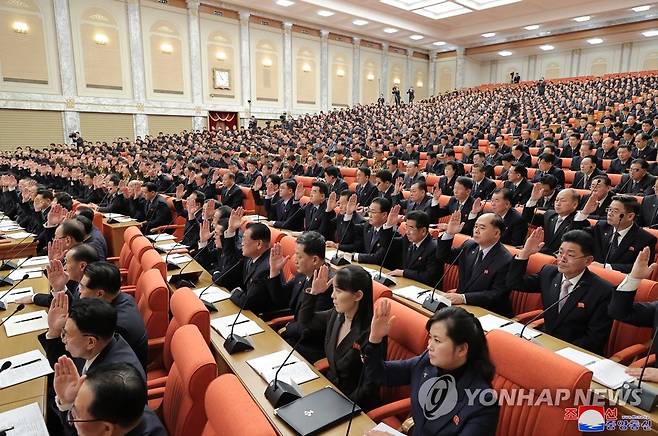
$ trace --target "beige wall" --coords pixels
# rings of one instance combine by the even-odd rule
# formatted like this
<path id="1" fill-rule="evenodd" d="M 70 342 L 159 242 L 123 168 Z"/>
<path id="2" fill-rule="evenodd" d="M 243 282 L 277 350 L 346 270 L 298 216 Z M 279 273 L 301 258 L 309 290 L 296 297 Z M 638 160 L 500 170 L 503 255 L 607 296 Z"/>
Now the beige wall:
<path id="1" fill-rule="evenodd" d="M 354 73 L 353 68 L 353 45 L 336 42 L 330 42 L 329 47 L 329 70 L 328 74 L 329 82 L 328 86 L 329 104 L 333 107 L 343 107 L 352 105 L 352 78 Z"/>
<path id="2" fill-rule="evenodd" d="M 428 79 L 429 69 L 428 61 L 414 59 L 412 62 L 410 84 L 414 87 L 416 99 L 426 99 L 428 95 L 429 77 Z"/>
<path id="3" fill-rule="evenodd" d="M 406 56 L 404 57 L 390 53 L 389 52 L 388 61 L 388 72 L 385 90 L 389 95 L 395 83 L 400 88 L 402 99 L 406 101 L 406 91 L 405 87 L 406 75 Z"/>
<path id="4" fill-rule="evenodd" d="M 153 136 L 157 135 L 161 132 L 166 133 L 179 133 L 184 130 L 191 131 L 192 129 L 192 118 L 190 117 L 174 116 L 148 115 L 149 130 L 149 134 Z"/>
<path id="5" fill-rule="evenodd" d="M 94 141 L 105 141 L 110 143 L 119 137 L 134 139 L 133 115 L 127 114 L 97 113 L 91 112 L 84 112 L 80 114 L 80 133 L 85 140 Z"/>
<path id="6" fill-rule="evenodd" d="M 200 29 L 201 33 L 202 67 L 203 89 L 204 99 L 211 104 L 227 105 L 238 105 L 241 100 L 240 53 L 239 43 L 240 39 L 239 32 L 239 27 L 236 21 L 201 13 Z M 228 71 L 230 84 L 230 89 L 214 89 L 213 69 Z"/>
<path id="7" fill-rule="evenodd" d="M 252 94 L 255 101 L 251 104 L 265 106 L 283 107 L 283 61 L 282 32 L 272 28 L 258 25 L 250 24 L 250 38 Z"/>
<path id="8" fill-rule="evenodd" d="M 456 58 L 452 57 L 453 58 L 441 59 L 437 59 L 435 66 L 435 92 L 438 93 L 449 91 L 455 88 Z"/>
<path id="9" fill-rule="evenodd" d="M 293 33 L 292 42 L 293 66 L 292 70 L 293 96 L 293 107 L 301 109 L 314 109 L 316 110 L 320 108 L 320 64 L 321 44 L 319 38 L 299 36 Z"/>
<path id="10" fill-rule="evenodd" d="M 379 94 L 379 84 L 381 79 L 381 51 L 362 48 L 360 58 L 361 63 L 360 80 L 361 85 L 360 102 L 364 104 L 372 103 L 376 102 Z M 385 93 L 384 97 L 389 101 L 388 97 Z"/>
<path id="11" fill-rule="evenodd" d="M 51 143 L 61 143 L 63 138 L 62 113 L 54 111 L 43 111 L 0 109 L 0 151 L 15 149 L 18 146 L 25 146 L 42 147 L 47 146 Z"/>

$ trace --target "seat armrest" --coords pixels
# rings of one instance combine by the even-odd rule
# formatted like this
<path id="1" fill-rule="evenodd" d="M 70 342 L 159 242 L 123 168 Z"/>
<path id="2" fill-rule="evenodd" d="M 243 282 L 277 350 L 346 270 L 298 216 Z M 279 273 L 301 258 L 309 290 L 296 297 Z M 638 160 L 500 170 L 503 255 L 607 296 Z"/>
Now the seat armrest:
<path id="1" fill-rule="evenodd" d="M 411 402 L 410 398 L 406 398 L 390 403 L 389 403 L 374 409 L 366 414 L 375 422 L 380 422 L 386 418 L 391 416 L 395 416 L 407 413 L 409 413 L 411 409 Z"/>

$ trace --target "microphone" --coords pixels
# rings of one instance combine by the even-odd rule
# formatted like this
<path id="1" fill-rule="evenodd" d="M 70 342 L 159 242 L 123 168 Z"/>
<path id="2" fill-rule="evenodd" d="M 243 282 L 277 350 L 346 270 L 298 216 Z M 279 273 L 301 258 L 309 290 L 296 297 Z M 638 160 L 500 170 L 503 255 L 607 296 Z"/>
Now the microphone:
<path id="1" fill-rule="evenodd" d="M 379 271 L 377 275 L 373 276 L 373 280 L 388 287 L 396 285 L 396 283 L 391 279 L 383 275 L 382 274 L 383 266 L 390 250 L 393 242 L 395 238 L 395 233 L 396 231 L 392 228 L 391 230 L 393 233 L 390 240 L 381 263 Z M 381 230 L 383 232 L 383 226 Z"/>
<path id="2" fill-rule="evenodd" d="M 25 305 L 23 304 L 19 304 L 13 312 L 6 318 L 1 322 L 0 321 L 0 326 L 1 326 L 9 320 L 12 316 L 21 311 L 25 308 Z"/>
<path id="3" fill-rule="evenodd" d="M 353 221 L 350 219 L 347 224 L 337 246 L 335 255 L 330 259 L 330 263 L 335 266 L 342 266 L 350 264 L 350 262 L 342 256 L 339 256 L 340 246 L 343 242 L 348 232 L 349 228 Z"/>
<path id="4" fill-rule="evenodd" d="M 0 297 L 0 310 L 4 311 L 5 309 L 6 311 L 6 303 L 1 300 L 6 296 L 14 289 L 23 281 L 29 278 L 29 274 L 26 273 L 19 281 L 12 285 L 12 287 L 3 294 Z"/>
<path id="5" fill-rule="evenodd" d="M 182 242 L 185 238 L 190 232 L 190 231 L 194 229 L 194 226 L 192 226 L 186 231 L 185 231 L 182 237 L 180 242 L 176 242 L 174 245 L 167 253 L 164 260 L 166 265 L 168 271 L 169 270 L 177 269 L 179 268 L 177 264 L 168 261 L 168 258 L 171 253 L 177 248 L 178 245 L 183 246 Z"/>
<path id="6" fill-rule="evenodd" d="M 604 259 L 603 265 L 604 269 L 607 262 L 608 258 L 610 254 L 612 247 L 612 241 L 610 241 L 610 243 L 606 252 L 606 255 Z M 623 213 L 622 212 L 619 216 L 617 227 L 617 229 L 618 229 L 622 219 L 624 218 L 625 214 Z M 615 229 L 615 232 L 618 233 L 618 230 Z"/>
<path id="7" fill-rule="evenodd" d="M 269 383 L 264 393 L 265 397 L 275 409 L 283 406 L 302 397 L 295 386 L 278 380 L 279 374 L 301 342 L 305 339 L 308 333 L 308 330 L 303 330 L 300 337 L 276 371 L 273 381 Z M 294 384 L 293 380 L 290 382 Z"/>
<path id="8" fill-rule="evenodd" d="M 178 273 L 172 275 L 170 279 L 170 283 L 173 283 L 176 287 L 180 287 L 182 284 L 187 283 L 191 288 L 194 284 L 188 280 L 183 279 L 182 276 L 183 272 L 192 262 L 197 260 L 198 256 L 209 246 L 207 244 L 206 246 L 198 250 L 196 254 L 192 258 L 192 260 L 187 263 L 183 266 Z M 178 268 L 177 264 L 175 268 Z"/>
<path id="9" fill-rule="evenodd" d="M 3 262 L 0 266 L 0 270 L 12 270 L 18 268 L 18 266 L 11 261 L 9 260 L 8 260 Z M 28 244 L 20 249 L 15 255 L 17 259 L 21 253 L 22 254 L 27 248 L 31 247 L 31 244 Z M 34 236 L 31 234 L 29 234 L 19 241 L 16 245 L 20 245 L 24 242 L 29 238 Z M 32 257 L 31 255 L 27 258 Z"/>
<path id="10" fill-rule="evenodd" d="M 228 269 L 221 273 L 217 279 L 213 279 L 211 283 L 203 289 L 198 298 L 199 298 L 210 312 L 218 312 L 217 308 L 211 303 L 206 301 L 201 298 L 206 291 L 214 284 L 218 283 L 221 279 L 241 263 L 238 261 Z"/>
<path id="11" fill-rule="evenodd" d="M 224 341 L 223 345 L 227 352 L 231 355 L 238 352 L 245 351 L 253 350 L 254 348 L 248 338 L 244 337 L 234 334 L 234 329 L 238 319 L 244 308 L 248 300 L 246 298 L 243 303 L 242 303 L 234 321 L 231 326 L 231 330 L 229 335 Z"/>
<path id="12" fill-rule="evenodd" d="M 356 387 L 354 391 L 356 393 L 360 387 L 365 370 L 366 364 L 365 360 L 368 359 L 361 353 L 362 366 L 359 377 L 357 381 Z M 350 431 L 352 422 L 354 417 L 357 406 L 356 401 L 352 400 L 352 407 L 345 436 L 349 436 Z M 359 409 L 359 414 L 361 411 Z"/>
<path id="13" fill-rule="evenodd" d="M 10 271 L 8 274 L 3 277 L 0 278 L 0 286 L 7 286 L 12 285 L 14 284 L 14 280 L 10 279 L 9 276 L 11 273 Z M 20 268 L 25 262 L 31 258 L 32 258 L 32 256 L 28 256 L 28 257 L 21 262 L 21 263 L 16 266 L 16 269 Z"/>
<path id="14" fill-rule="evenodd" d="M 0 368 L 0 373 L 10 368 L 12 364 L 12 362 L 8 360 L 4 362 Z"/>
<path id="15" fill-rule="evenodd" d="M 438 299 L 435 299 L 435 295 L 436 289 L 448 273 L 450 271 L 447 267 L 443 274 L 441 277 L 436 283 L 431 291 L 431 293 L 425 300 L 422 305 L 422 307 L 434 313 L 439 307 L 441 305 L 448 306 Z M 453 266 L 461 256 L 465 249 L 465 245 L 462 245 L 461 249 L 453 261 L 448 266 Z M 418 294 L 419 297 L 430 290 L 426 290 Z"/>
<path id="16" fill-rule="evenodd" d="M 524 324 L 523 328 L 521 329 L 519 337 L 523 339 L 523 333 L 527 326 L 544 315 L 548 311 L 559 304 L 562 301 L 566 299 L 580 286 L 580 281 L 574 288 L 571 292 L 559 299 L 535 316 L 528 321 L 528 322 Z"/>
<path id="17" fill-rule="evenodd" d="M 645 357 L 640 376 L 637 381 L 627 382 L 623 384 L 622 389 L 624 393 L 631 393 L 631 397 L 627 396 L 623 398 L 637 398 L 639 395 L 639 404 L 633 404 L 637 407 L 650 413 L 658 401 L 658 389 L 650 385 L 641 386 L 645 370 L 648 365 L 648 360 L 653 349 L 655 340 L 658 333 L 658 327 L 654 332 L 650 346 Z"/>
<path id="18" fill-rule="evenodd" d="M 632 178 L 629 172 L 629 176 L 628 178 L 624 183 L 617 191 L 619 193 L 623 194 L 623 192 L 622 192 L 625 187 L 632 179 Z"/>
<path id="19" fill-rule="evenodd" d="M 105 194 L 104 196 L 98 204 L 98 207 L 102 207 L 101 206 L 105 201 L 110 194 L 110 193 L 109 189 Z"/>

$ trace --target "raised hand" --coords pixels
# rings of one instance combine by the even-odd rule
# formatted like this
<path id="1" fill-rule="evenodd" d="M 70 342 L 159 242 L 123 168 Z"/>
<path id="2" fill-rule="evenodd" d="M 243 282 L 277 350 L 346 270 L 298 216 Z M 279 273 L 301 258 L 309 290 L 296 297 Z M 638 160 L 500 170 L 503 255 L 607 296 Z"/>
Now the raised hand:
<path id="1" fill-rule="evenodd" d="M 185 189 L 183 184 L 179 184 L 176 188 L 175 195 L 177 200 L 181 200 L 183 197 Z"/>
<path id="2" fill-rule="evenodd" d="M 283 268 L 290 257 L 290 255 L 284 256 L 282 252 L 282 248 L 280 243 L 275 243 L 270 252 L 270 257 L 269 261 L 270 265 L 270 279 L 278 276 Z"/>
<path id="3" fill-rule="evenodd" d="M 65 252 L 62 239 L 55 239 L 47 244 L 47 254 L 49 260 L 56 260 L 63 261 Z"/>
<path id="4" fill-rule="evenodd" d="M 446 232 L 450 235 L 454 235 L 458 233 L 463 229 L 464 223 L 461 223 L 461 213 L 458 211 L 456 211 L 451 214 L 450 219 L 448 223 L 446 228 Z"/>
<path id="5" fill-rule="evenodd" d="M 60 336 L 69 314 L 69 302 L 67 292 L 56 292 L 54 296 L 47 314 L 48 324 L 48 337 L 54 338 L 55 337 Z"/>
<path id="6" fill-rule="evenodd" d="M 595 212 L 598 207 L 598 205 L 597 200 L 593 194 L 588 198 L 588 199 L 581 212 L 585 215 L 589 216 L 591 214 Z"/>
<path id="7" fill-rule="evenodd" d="M 528 259 L 532 255 L 539 252 L 544 245 L 544 231 L 542 227 L 537 227 L 526 240 L 525 244 L 523 248 L 519 254 L 519 258 L 524 259 Z"/>
<path id="8" fill-rule="evenodd" d="M 389 213 L 388 216 L 386 224 L 387 226 L 392 227 L 396 226 L 398 222 L 398 218 L 399 214 L 401 208 L 399 204 L 393 207 Z"/>
<path id="9" fill-rule="evenodd" d="M 326 212 L 330 212 L 334 211 L 337 205 L 337 195 L 335 191 L 332 191 L 329 196 L 327 201 Z"/>
<path id="10" fill-rule="evenodd" d="M 294 197 L 296 201 L 299 201 L 301 199 L 305 192 L 305 189 L 302 183 L 298 183 L 296 187 Z"/>
<path id="11" fill-rule="evenodd" d="M 656 263 L 650 263 L 650 250 L 648 246 L 642 249 L 636 258 L 629 276 L 636 279 L 646 279 L 650 278 L 652 274 L 656 267 Z"/>
<path id="12" fill-rule="evenodd" d="M 350 215 L 354 214 L 357 210 L 358 202 L 357 204 L 358 198 L 356 194 L 352 194 L 349 199 L 348 202 L 346 209 L 346 215 Z"/>
<path id="13" fill-rule="evenodd" d="M 74 401 L 81 386 L 85 379 L 85 377 L 80 377 L 77 369 L 72 359 L 65 355 L 59 357 L 58 361 L 54 364 L 54 375 L 53 386 L 56 394 L 59 400 L 62 404 L 72 404 Z"/>
<path id="14" fill-rule="evenodd" d="M 205 243 L 210 239 L 213 234 L 213 233 L 210 229 L 210 222 L 208 219 L 204 219 L 202 223 L 200 228 L 199 235 L 200 242 Z"/>
<path id="15" fill-rule="evenodd" d="M 329 289 L 328 268 L 326 265 L 322 265 L 319 269 L 314 271 L 313 276 L 313 280 L 311 288 L 311 295 L 317 295 L 325 292 Z"/>
<path id="16" fill-rule="evenodd" d="M 383 340 L 384 337 L 388 335 L 391 328 L 396 317 L 391 314 L 389 299 L 380 299 L 375 303 L 374 312 L 371 323 L 371 328 L 369 337 L 369 341 L 374 344 L 379 343 Z"/>
<path id="17" fill-rule="evenodd" d="M 269 197 L 271 197 L 275 195 L 277 191 L 277 189 L 275 185 L 269 180 L 266 183 L 266 195 Z"/>
<path id="18" fill-rule="evenodd" d="M 543 188 L 540 182 L 534 184 L 531 194 L 530 199 L 535 202 L 541 199 L 543 194 Z"/>
<path id="19" fill-rule="evenodd" d="M 396 179 L 394 190 L 394 195 L 397 195 L 401 193 L 403 189 L 403 179 L 399 177 Z"/>
<path id="20" fill-rule="evenodd" d="M 66 285 L 70 278 L 69 274 L 65 270 L 61 261 L 59 260 L 50 260 L 48 265 L 46 267 L 48 277 L 48 281 L 52 289 L 56 291 L 61 291 L 65 290 Z"/>
<path id="21" fill-rule="evenodd" d="M 433 199 L 435 202 L 439 202 L 442 194 L 441 190 L 438 184 L 437 183 L 434 187 L 433 192 Z"/>
<path id="22" fill-rule="evenodd" d="M 471 213 L 478 215 L 479 214 L 483 211 L 484 205 L 487 201 L 482 201 L 479 197 L 474 200 L 471 210 Z"/>
<path id="23" fill-rule="evenodd" d="M 244 214 L 244 210 L 241 206 L 237 208 L 232 210 L 229 219 L 228 226 L 228 230 L 232 232 L 238 231 L 241 225 Z"/>
<path id="24" fill-rule="evenodd" d="M 258 176 L 254 182 L 252 186 L 252 189 L 256 191 L 260 191 L 261 190 L 263 185 L 262 176 Z"/>
<path id="25" fill-rule="evenodd" d="M 205 206 L 205 210 L 204 217 L 209 220 L 212 220 L 214 216 L 216 206 L 215 204 L 215 200 L 210 200 L 206 201 Z"/>

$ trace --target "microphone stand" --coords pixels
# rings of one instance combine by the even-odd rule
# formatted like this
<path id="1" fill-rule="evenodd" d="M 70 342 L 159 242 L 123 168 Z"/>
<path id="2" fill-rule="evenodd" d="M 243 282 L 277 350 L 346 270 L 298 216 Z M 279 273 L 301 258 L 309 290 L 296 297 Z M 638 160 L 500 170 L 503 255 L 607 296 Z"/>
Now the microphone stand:
<path id="1" fill-rule="evenodd" d="M 395 238 L 395 229 L 391 228 L 392 235 L 388 245 L 381 263 L 379 271 L 377 275 L 373 277 L 373 280 L 388 287 L 396 285 L 394 281 L 386 276 L 382 275 L 383 266 L 387 258 L 389 252 L 392 246 L 392 244 Z M 384 230 L 382 226 L 382 231 Z"/>
<path id="2" fill-rule="evenodd" d="M 6 318 L 1 322 L 0 321 L 0 326 L 1 326 L 6 323 L 9 319 L 17 313 L 21 311 L 25 308 L 25 305 L 23 304 L 19 304 L 13 312 Z"/>
<path id="3" fill-rule="evenodd" d="M 656 387 L 649 385 L 642 386 L 642 382 L 649 358 L 653 349 L 657 334 L 658 334 L 658 328 L 656 328 L 654 332 L 650 346 L 645 357 L 640 376 L 637 381 L 627 382 L 622 386 L 622 392 L 627 394 L 622 398 L 629 398 L 629 393 L 632 400 L 639 396 L 640 403 L 634 405 L 645 411 L 650 412 L 652 411 L 658 401 L 658 390 Z"/>
<path id="4" fill-rule="evenodd" d="M 267 387 L 264 394 L 269 403 L 276 409 L 298 399 L 302 396 L 293 385 L 278 380 L 279 374 L 297 348 L 305 337 L 304 330 L 300 336 L 300 337 L 276 371 L 274 379 Z"/>
<path id="5" fill-rule="evenodd" d="M 447 306 L 446 304 L 438 299 L 435 299 L 435 295 L 436 289 L 448 273 L 449 271 L 447 267 L 446 270 L 439 280 L 436 283 L 431 291 L 431 293 L 423 302 L 422 307 L 428 310 L 433 313 L 436 312 L 440 305 Z M 465 247 L 466 246 L 462 245 L 461 249 L 453 261 L 448 265 L 453 267 L 464 251 Z M 419 297 L 425 293 L 430 291 L 426 290 L 418 294 Z"/>
<path id="6" fill-rule="evenodd" d="M 566 295 L 556 301 L 541 312 L 532 318 L 526 323 L 524 325 L 520 332 L 519 337 L 523 339 L 523 333 L 527 326 L 544 315 L 548 311 L 559 304 L 562 301 L 566 299 L 577 289 L 580 284 L 580 281 L 574 288 L 573 290 Z"/>
<path id="7" fill-rule="evenodd" d="M 5 309 L 6 311 L 6 303 L 1 300 L 6 296 L 20 284 L 20 283 L 29 278 L 29 274 L 25 274 L 19 281 L 12 285 L 12 287 L 0 296 L 0 310 L 4 311 Z"/>
<path id="8" fill-rule="evenodd" d="M 340 246 L 343 242 L 348 232 L 347 231 L 352 223 L 352 219 L 350 219 L 347 224 L 337 246 L 335 255 L 330 259 L 330 263 L 335 266 L 342 266 L 350 264 L 351 262 L 339 255 L 340 250 Z"/>
<path id="9" fill-rule="evenodd" d="M 245 337 L 240 336 L 234 333 L 234 329 L 239 317 L 243 310 L 246 304 L 247 299 L 245 299 L 231 326 L 231 330 L 229 336 L 225 340 L 223 344 L 224 347 L 227 352 L 232 355 L 238 352 L 245 351 L 253 350 L 254 348 L 250 341 Z"/>

